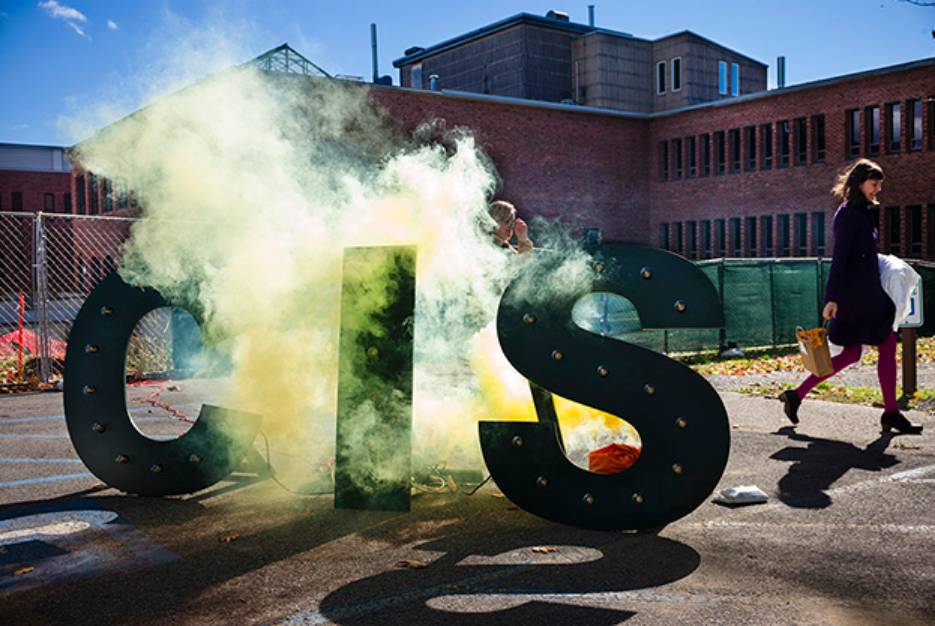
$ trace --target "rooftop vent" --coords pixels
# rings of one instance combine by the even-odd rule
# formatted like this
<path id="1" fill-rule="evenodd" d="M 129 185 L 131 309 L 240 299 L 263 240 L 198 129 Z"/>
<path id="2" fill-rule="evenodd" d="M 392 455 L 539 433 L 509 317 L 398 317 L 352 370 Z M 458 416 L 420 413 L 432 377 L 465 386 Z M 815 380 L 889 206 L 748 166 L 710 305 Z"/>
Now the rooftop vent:
<path id="1" fill-rule="evenodd" d="M 425 48 L 418 46 L 415 46 L 408 48 L 404 51 L 404 55 L 407 56 L 420 52 L 424 51 L 426 49 Z"/>
<path id="2" fill-rule="evenodd" d="M 554 10 L 550 10 L 546 15 L 547 18 L 556 20 L 560 21 L 569 22 L 570 18 L 569 14 L 566 12 Z"/>

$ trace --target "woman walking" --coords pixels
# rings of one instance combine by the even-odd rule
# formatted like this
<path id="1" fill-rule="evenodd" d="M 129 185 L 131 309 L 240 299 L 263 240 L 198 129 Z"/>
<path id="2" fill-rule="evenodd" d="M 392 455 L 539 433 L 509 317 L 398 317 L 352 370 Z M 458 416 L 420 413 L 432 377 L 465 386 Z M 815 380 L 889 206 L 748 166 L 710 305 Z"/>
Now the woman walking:
<path id="1" fill-rule="evenodd" d="M 863 344 L 878 346 L 877 373 L 884 401 L 884 411 L 880 420 L 883 431 L 893 430 L 908 434 L 922 433 L 922 426 L 913 424 L 900 413 L 896 398 L 896 335 L 893 329 L 895 305 L 881 285 L 877 255 L 878 232 L 873 221 L 871 207 L 876 205 L 884 177 L 882 169 L 873 161 L 861 158 L 840 175 L 832 193 L 843 202 L 836 211 L 833 222 L 834 247 L 823 312 L 824 319 L 831 320 L 829 338 L 832 343 L 844 346 L 843 352 L 832 359 L 834 372 L 821 378 L 811 374 L 794 390 L 787 390 L 780 395 L 786 416 L 794 424 L 799 423 L 797 412 L 802 400 L 815 386 L 860 359 Z"/>

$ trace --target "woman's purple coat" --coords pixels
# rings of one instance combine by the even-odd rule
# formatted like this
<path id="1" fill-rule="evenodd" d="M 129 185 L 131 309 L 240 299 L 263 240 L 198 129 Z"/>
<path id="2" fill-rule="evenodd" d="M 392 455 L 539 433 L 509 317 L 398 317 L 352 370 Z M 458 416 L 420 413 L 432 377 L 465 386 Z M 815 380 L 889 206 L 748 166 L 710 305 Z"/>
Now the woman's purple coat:
<path id="1" fill-rule="evenodd" d="M 853 206 L 841 205 L 834 216 L 833 225 L 834 245 L 832 262 L 825 297 L 826 302 L 833 301 L 838 304 L 837 316 L 831 322 L 829 337 L 831 342 L 839 345 L 868 344 L 877 345 L 884 341 L 892 330 L 895 313 L 895 305 L 881 286 L 877 256 L 877 230 L 874 225 L 870 208 L 865 202 Z"/>

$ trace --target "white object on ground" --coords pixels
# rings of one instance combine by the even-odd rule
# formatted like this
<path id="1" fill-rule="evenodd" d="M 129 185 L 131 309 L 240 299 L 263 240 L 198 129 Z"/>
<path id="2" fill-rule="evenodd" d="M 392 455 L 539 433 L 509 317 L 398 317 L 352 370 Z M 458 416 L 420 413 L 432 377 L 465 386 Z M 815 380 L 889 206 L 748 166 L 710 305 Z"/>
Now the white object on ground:
<path id="1" fill-rule="evenodd" d="M 768 501 L 768 495 L 755 485 L 745 485 L 721 490 L 715 498 L 715 501 L 726 504 L 751 504 L 764 503 Z"/>

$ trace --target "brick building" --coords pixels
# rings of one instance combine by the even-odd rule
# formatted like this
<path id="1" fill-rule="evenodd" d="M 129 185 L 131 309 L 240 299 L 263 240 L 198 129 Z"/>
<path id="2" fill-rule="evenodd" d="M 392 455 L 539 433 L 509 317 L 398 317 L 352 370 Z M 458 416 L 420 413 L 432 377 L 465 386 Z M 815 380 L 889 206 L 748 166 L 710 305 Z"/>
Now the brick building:
<path id="1" fill-rule="evenodd" d="M 834 201 L 829 192 L 837 172 L 856 156 L 877 159 L 887 174 L 878 217 L 883 248 L 906 257 L 935 259 L 935 57 L 899 65 L 772 90 L 765 89 L 678 107 L 660 102 L 658 110 L 623 110 L 441 88 L 436 90 L 357 84 L 404 130 L 411 131 L 425 121 L 444 120 L 443 126 L 471 128 L 497 168 L 503 183 L 498 196 L 515 202 L 524 217 L 542 216 L 559 219 L 574 230 L 600 228 L 605 240 L 665 246 L 688 257 L 829 255 Z M 106 181 L 74 166 L 75 213 L 98 214 L 134 214 L 134 199 L 118 182 Z M 682 34 L 660 40 L 662 45 L 692 45 L 692 36 Z M 681 69 L 687 77 L 693 72 L 685 52 Z M 313 84 L 320 77 L 295 77 Z M 597 31 L 583 38 L 603 36 Z"/>
<path id="2" fill-rule="evenodd" d="M 65 147 L 55 146 L 0 143 L 0 211 L 66 213 L 71 213 L 71 166 Z"/>
<path id="3" fill-rule="evenodd" d="M 661 111 L 766 90 L 767 65 L 689 31 L 685 31 L 654 40 L 642 39 L 627 33 L 571 22 L 565 13 L 551 11 L 545 16 L 521 13 L 427 48 L 415 47 L 407 49 L 404 56 L 393 62 L 400 72 L 400 86 L 420 89 L 430 87 L 537 100 L 570 103 L 639 112 Z"/>

